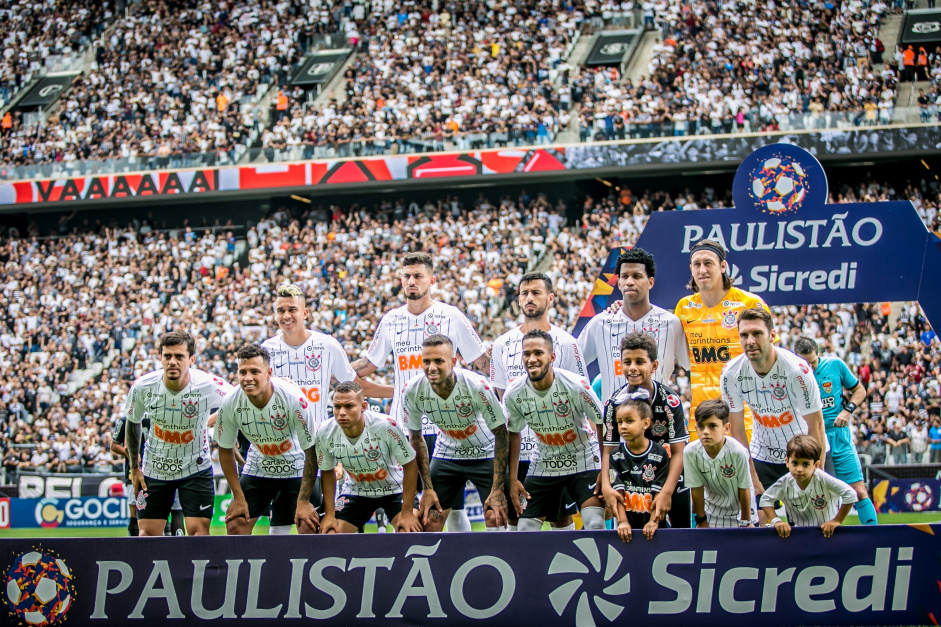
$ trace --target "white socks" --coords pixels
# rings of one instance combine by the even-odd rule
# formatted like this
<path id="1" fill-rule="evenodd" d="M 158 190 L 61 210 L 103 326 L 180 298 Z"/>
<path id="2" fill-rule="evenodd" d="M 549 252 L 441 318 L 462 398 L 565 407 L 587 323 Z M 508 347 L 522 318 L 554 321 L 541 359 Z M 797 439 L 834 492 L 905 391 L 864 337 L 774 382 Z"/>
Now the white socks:
<path id="1" fill-rule="evenodd" d="M 585 507 L 580 512 L 582 517 L 584 530 L 601 530 L 605 529 L 604 514 L 604 508 L 600 507 Z"/>
<path id="2" fill-rule="evenodd" d="M 523 518 L 519 520 L 518 529 L 520 532 L 541 531 L 543 526 L 543 521 L 536 518 Z"/>
<path id="3" fill-rule="evenodd" d="M 446 523 L 447 531 L 456 533 L 463 532 L 472 532 L 472 527 L 469 518 L 465 510 L 451 510 L 447 518 Z"/>
<path id="4" fill-rule="evenodd" d="M 272 536 L 289 535 L 291 534 L 292 525 L 280 525 L 278 526 L 270 526 L 268 535 Z"/>
<path id="5" fill-rule="evenodd" d="M 575 531 L 576 527 L 574 521 L 568 525 L 563 527 L 554 527 L 550 525 L 550 530 L 555 531 Z"/>

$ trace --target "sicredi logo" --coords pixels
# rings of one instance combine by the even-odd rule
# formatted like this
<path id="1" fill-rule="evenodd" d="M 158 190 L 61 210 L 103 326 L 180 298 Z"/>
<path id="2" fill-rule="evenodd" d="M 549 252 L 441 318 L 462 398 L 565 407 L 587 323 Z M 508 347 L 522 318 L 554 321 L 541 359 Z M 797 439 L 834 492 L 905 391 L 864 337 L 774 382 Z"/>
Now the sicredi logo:
<path id="1" fill-rule="evenodd" d="M 553 608 L 559 616 L 563 614 L 576 595 L 580 592 L 576 604 L 574 624 L 578 627 L 592 627 L 596 625 L 593 615 L 593 608 L 610 622 L 615 621 L 626 607 L 605 597 L 619 597 L 630 593 L 630 573 L 624 573 L 617 578 L 623 559 L 620 553 L 610 544 L 607 548 L 606 559 L 603 560 L 596 541 L 587 537 L 573 541 L 573 545 L 578 549 L 581 555 L 577 558 L 561 552 L 555 554 L 548 571 L 548 575 L 583 575 L 558 585 L 548 596 Z M 604 570 L 602 581 L 594 581 Z M 601 593 L 589 593 L 589 590 L 601 589 Z M 581 557 L 587 561 L 587 565 L 581 561 Z M 591 575 L 589 567 L 594 571 L 595 575 Z"/>

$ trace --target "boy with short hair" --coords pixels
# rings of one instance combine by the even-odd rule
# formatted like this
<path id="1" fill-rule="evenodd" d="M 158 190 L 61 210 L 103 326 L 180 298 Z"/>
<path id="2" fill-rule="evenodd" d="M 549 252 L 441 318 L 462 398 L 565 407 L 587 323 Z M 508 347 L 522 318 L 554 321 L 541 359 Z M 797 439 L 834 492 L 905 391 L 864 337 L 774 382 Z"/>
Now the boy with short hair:
<path id="1" fill-rule="evenodd" d="M 757 512 L 754 503 L 754 491 L 749 468 L 749 452 L 741 443 L 730 437 L 729 408 L 720 398 L 701 402 L 695 412 L 695 421 L 699 438 L 684 448 L 684 468 L 686 485 L 691 489 L 693 511 L 697 528 L 751 527 L 757 523 Z"/>
<path id="2" fill-rule="evenodd" d="M 781 537 L 789 537 L 792 524 L 802 526 L 819 525 L 825 537 L 830 537 L 850 512 L 857 499 L 856 492 L 847 484 L 821 470 L 819 460 L 823 451 L 816 439 L 807 435 L 796 435 L 787 444 L 787 466 L 790 473 L 783 476 L 761 495 L 760 506 Z M 774 503 L 777 499 L 783 501 L 789 522 L 784 522 L 774 514 Z"/>
<path id="3" fill-rule="evenodd" d="M 625 543 L 631 539 L 633 529 L 642 528 L 644 535 L 648 540 L 652 538 L 658 527 L 667 527 L 666 517 L 659 514 L 653 506 L 654 499 L 662 490 L 669 473 L 669 455 L 662 445 L 646 437 L 645 432 L 650 426 L 652 411 L 650 403 L 650 392 L 645 388 L 639 388 L 627 394 L 615 411 L 618 432 L 622 440 L 616 450 L 611 452 L 609 476 L 612 487 L 623 496 L 623 502 L 619 499 L 617 504 L 618 534 Z"/>

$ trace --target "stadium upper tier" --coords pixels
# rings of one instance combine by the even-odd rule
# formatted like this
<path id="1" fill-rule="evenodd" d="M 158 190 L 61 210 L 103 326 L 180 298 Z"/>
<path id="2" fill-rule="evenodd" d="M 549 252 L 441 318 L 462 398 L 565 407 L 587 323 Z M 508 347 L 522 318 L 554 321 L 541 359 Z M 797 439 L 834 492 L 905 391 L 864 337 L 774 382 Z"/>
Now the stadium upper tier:
<path id="1" fill-rule="evenodd" d="M 780 130 L 849 128 L 894 122 L 901 58 L 878 51 L 878 28 L 887 10 L 883 2 L 737 4 L 672 0 L 650 0 L 633 9 L 589 0 L 490 2 L 474 0 L 443 3 L 356 0 L 330 5 L 320 0 L 236 1 L 222 8 L 190 0 L 144 0 L 114 9 L 107 3 L 89 7 L 61 0 L 44 9 L 15 4 L 7 10 L 19 19 L 7 21 L 1 96 L 26 85 L 24 67 L 38 69 L 53 53 L 82 57 L 81 72 L 52 107 L 40 114 L 15 111 L 4 119 L 0 144 L 0 178 L 17 180 L 172 168 L 589 141 Z M 621 23 L 626 13 L 643 20 L 657 37 L 646 78 L 625 79 L 616 68 L 589 69 L 570 65 L 574 42 L 591 34 L 593 26 Z M 316 99 L 289 81 L 307 51 L 320 45 L 328 34 L 356 51 L 335 90 Z M 927 104 L 908 121 L 935 121 L 937 86 L 931 86 Z M 941 77 L 941 58 L 931 57 L 922 74 Z M 55 20 L 68 22 L 72 28 L 39 28 Z"/>

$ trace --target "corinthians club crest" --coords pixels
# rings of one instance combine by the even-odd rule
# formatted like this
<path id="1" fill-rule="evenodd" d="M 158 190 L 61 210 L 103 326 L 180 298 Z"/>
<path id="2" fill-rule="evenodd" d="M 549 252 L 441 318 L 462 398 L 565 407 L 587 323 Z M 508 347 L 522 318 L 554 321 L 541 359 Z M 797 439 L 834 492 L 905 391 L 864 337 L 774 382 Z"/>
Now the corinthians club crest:
<path id="1" fill-rule="evenodd" d="M 436 335 L 440 333 L 440 324 L 433 322 L 425 322 L 425 335 L 428 336 Z"/>
<path id="2" fill-rule="evenodd" d="M 276 414 L 270 416 L 270 422 L 272 426 L 275 430 L 281 431 L 287 427 L 287 422 L 286 415 L 278 412 L 274 413 Z"/>
<path id="3" fill-rule="evenodd" d="M 316 371 L 320 369 L 322 361 L 321 355 L 309 355 L 306 360 L 306 368 L 312 371 Z"/>
<path id="4" fill-rule="evenodd" d="M 181 410 L 182 414 L 185 418 L 191 419 L 195 417 L 198 412 L 198 401 L 194 400 L 195 401 L 183 401 Z"/>

